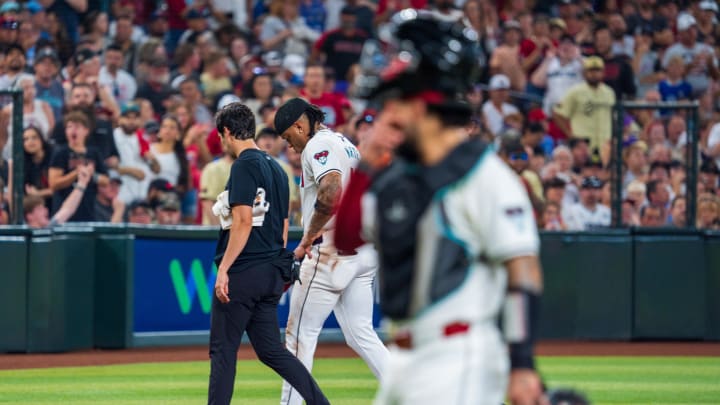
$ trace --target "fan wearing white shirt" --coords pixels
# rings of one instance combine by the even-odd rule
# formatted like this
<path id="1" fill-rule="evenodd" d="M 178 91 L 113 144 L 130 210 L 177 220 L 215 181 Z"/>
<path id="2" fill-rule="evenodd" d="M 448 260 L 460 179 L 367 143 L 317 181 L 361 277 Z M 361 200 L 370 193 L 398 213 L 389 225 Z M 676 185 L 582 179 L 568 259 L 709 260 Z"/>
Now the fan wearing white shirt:
<path id="1" fill-rule="evenodd" d="M 573 86 L 583 81 L 583 69 L 582 62 L 580 58 L 580 51 L 576 44 L 574 37 L 567 35 L 563 35 L 560 40 L 557 50 L 553 49 L 548 50 L 545 58 L 539 67 L 533 73 L 531 77 L 531 83 L 536 87 L 546 89 L 543 101 L 543 109 L 546 115 L 550 116 L 555 106 L 560 102 L 567 91 Z"/>
<path id="2" fill-rule="evenodd" d="M 101 67 L 98 80 L 100 84 L 112 90 L 112 94 L 118 104 L 123 105 L 133 100 L 137 91 L 137 84 L 135 78 L 126 71 L 122 69 L 124 57 L 122 48 L 118 45 L 112 44 L 105 51 L 105 65 Z"/>
<path id="3" fill-rule="evenodd" d="M 508 77 L 502 74 L 497 74 L 492 77 L 489 84 L 489 100 L 484 103 L 482 107 L 482 113 L 485 124 L 493 136 L 497 136 L 502 130 L 504 126 L 504 119 L 509 115 L 519 113 L 519 110 L 513 105 L 506 102 L 509 98 L 510 81 Z"/>
<path id="4" fill-rule="evenodd" d="M 601 228 L 610 226 L 611 222 L 611 212 L 609 208 L 599 203 L 603 184 L 597 177 L 591 176 L 583 179 L 580 190 L 580 201 L 576 204 L 563 208 L 563 218 L 567 226 L 567 230 L 573 230 L 582 231 Z"/>

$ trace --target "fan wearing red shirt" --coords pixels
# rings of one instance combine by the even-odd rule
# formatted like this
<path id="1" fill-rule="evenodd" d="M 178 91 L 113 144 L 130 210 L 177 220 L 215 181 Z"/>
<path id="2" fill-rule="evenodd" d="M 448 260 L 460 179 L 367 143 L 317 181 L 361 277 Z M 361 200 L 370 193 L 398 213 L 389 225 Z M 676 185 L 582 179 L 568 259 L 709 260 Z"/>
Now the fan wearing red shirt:
<path id="1" fill-rule="evenodd" d="M 324 124 L 338 131 L 348 120 L 351 109 L 349 101 L 344 96 L 336 94 L 325 92 L 325 70 L 323 66 L 319 64 L 311 64 L 306 69 L 304 77 L 304 86 L 300 92 L 301 96 L 305 98 L 310 103 L 318 106 L 325 114 L 325 120 Z"/>
<path id="2" fill-rule="evenodd" d="M 522 40 L 520 44 L 520 53 L 522 68 L 529 77 L 534 72 L 541 63 L 548 49 L 558 46 L 550 37 L 550 30 L 549 21 L 546 16 L 541 15 L 536 17 L 533 23 L 532 32 L 531 36 Z"/>

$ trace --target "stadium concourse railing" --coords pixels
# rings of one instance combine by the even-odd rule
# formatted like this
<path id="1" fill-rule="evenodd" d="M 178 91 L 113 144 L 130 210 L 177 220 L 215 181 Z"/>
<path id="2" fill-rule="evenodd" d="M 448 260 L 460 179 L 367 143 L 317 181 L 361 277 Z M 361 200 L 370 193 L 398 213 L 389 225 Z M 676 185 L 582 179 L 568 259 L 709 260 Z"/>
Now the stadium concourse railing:
<path id="1" fill-rule="evenodd" d="M 92 348 L 121 348 L 154 345 L 207 344 L 210 306 L 215 276 L 213 261 L 217 229 L 204 227 L 133 226 L 105 224 L 73 224 L 49 229 L 35 230 L 20 226 L 0 227 L 0 352 L 58 352 Z M 609 229 L 595 232 L 541 232 L 541 258 L 545 274 L 541 337 L 546 339 L 634 340 L 645 339 L 720 340 L 720 232 L 668 229 Z M 343 338 L 332 318 L 320 338 L 324 341 L 339 341 Z M 289 301 L 284 297 L 278 308 L 280 327 L 285 327 Z M 300 229 L 291 231 L 291 247 L 299 241 Z M 376 307 L 374 325 L 383 333 L 379 311 Z"/>

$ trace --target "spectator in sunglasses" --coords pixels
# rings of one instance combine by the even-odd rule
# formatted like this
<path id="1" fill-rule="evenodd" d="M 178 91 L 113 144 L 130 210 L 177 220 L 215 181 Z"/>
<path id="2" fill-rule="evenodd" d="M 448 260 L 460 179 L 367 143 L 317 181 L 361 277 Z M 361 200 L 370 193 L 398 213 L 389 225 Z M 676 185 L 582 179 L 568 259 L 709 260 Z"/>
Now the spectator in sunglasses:
<path id="1" fill-rule="evenodd" d="M 541 180 L 538 175 L 529 169 L 530 154 L 517 136 L 511 136 L 505 135 L 502 140 L 500 148 L 498 153 L 501 158 L 520 178 L 527 192 L 532 204 L 537 219 L 539 219 L 542 211 L 543 201 L 543 192 Z"/>

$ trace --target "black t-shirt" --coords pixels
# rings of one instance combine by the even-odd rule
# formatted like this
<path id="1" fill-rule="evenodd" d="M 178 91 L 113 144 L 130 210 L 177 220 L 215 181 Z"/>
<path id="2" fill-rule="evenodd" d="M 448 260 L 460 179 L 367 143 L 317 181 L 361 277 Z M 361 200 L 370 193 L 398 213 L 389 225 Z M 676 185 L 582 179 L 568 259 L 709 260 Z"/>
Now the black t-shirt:
<path id="1" fill-rule="evenodd" d="M 52 154 L 52 150 L 49 150 L 41 162 L 37 163 L 30 158 L 25 158 L 25 184 L 33 186 L 39 190 L 49 188 L 48 172 L 50 161 Z M 46 205 L 50 210 L 52 207 L 52 197 L 49 197 L 45 199 L 46 201 Z"/>
<path id="2" fill-rule="evenodd" d="M 345 81 L 350 67 L 359 61 L 363 46 L 368 37 L 366 33 L 357 29 L 355 35 L 348 37 L 339 30 L 333 30 L 321 37 L 319 46 L 321 51 L 327 55 L 326 64 L 334 69 L 336 80 Z"/>
<path id="3" fill-rule="evenodd" d="M 104 164 L 98 152 L 93 147 L 87 147 L 84 154 L 77 153 L 66 146 L 58 146 L 50 161 L 50 168 L 58 168 L 63 170 L 63 176 L 73 170 L 84 161 L 93 162 L 95 166 L 95 173 L 100 174 L 107 174 Z M 83 194 L 83 198 L 76 212 L 69 220 L 69 222 L 83 222 L 95 220 L 95 203 L 97 192 L 97 187 L 95 182 L 91 181 Z M 57 212 L 67 197 L 74 190 L 72 185 L 69 187 L 53 192 L 52 214 Z"/>
<path id="4" fill-rule="evenodd" d="M 160 89 L 156 89 L 146 83 L 139 88 L 136 95 L 137 98 L 143 98 L 148 100 L 152 105 L 155 112 L 161 116 L 166 113 L 166 109 L 164 102 L 172 95 L 173 91 L 169 85 L 163 85 Z"/>
<path id="5" fill-rule="evenodd" d="M 630 99 L 634 99 L 636 95 L 636 88 L 634 72 L 628 58 L 623 55 L 617 55 L 604 59 L 605 67 L 605 75 L 604 82 L 614 90 L 617 100 Z"/>
<path id="6" fill-rule="evenodd" d="M 94 124 L 94 128 L 90 133 L 86 142 L 87 146 L 95 149 L 100 155 L 103 161 L 109 157 L 113 156 L 118 157 L 119 155 L 114 140 L 112 123 L 107 120 L 96 118 Z M 55 126 L 52 133 L 52 139 L 56 145 L 67 145 L 67 139 L 65 133 L 65 126 L 63 121 L 59 121 Z"/>
<path id="7" fill-rule="evenodd" d="M 266 153 L 256 149 L 249 149 L 242 152 L 232 165 L 230 176 L 226 188 L 229 195 L 228 200 L 231 207 L 237 205 L 244 205 L 253 207 L 253 225 L 246 245 L 232 266 L 230 272 L 242 271 L 252 265 L 269 261 L 275 258 L 284 245 L 283 237 L 284 221 L 288 217 L 289 203 L 289 190 L 287 176 L 281 167 Z M 216 251 L 216 262 L 219 263 L 227 247 L 230 230 L 221 230 Z"/>
<path id="8" fill-rule="evenodd" d="M 96 199 L 95 202 L 95 212 L 94 210 L 95 221 L 102 222 L 110 222 L 112 218 L 113 212 L 113 205 L 106 205 L 102 203 Z"/>

